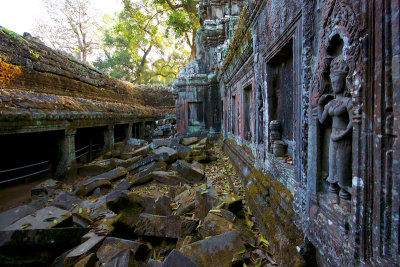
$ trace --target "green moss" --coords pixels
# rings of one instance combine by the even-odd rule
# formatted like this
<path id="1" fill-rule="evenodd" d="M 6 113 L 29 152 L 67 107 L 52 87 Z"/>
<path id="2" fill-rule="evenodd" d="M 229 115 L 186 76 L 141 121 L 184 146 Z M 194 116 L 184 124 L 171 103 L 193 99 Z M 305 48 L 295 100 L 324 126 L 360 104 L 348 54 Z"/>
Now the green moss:
<path id="1" fill-rule="evenodd" d="M 240 55 L 245 51 L 248 46 L 252 46 L 253 41 L 251 33 L 250 22 L 250 16 L 246 8 L 243 9 L 240 15 L 238 23 L 237 23 L 233 37 L 230 43 L 228 52 L 223 64 L 222 70 L 226 70 L 232 63 L 236 57 Z"/>

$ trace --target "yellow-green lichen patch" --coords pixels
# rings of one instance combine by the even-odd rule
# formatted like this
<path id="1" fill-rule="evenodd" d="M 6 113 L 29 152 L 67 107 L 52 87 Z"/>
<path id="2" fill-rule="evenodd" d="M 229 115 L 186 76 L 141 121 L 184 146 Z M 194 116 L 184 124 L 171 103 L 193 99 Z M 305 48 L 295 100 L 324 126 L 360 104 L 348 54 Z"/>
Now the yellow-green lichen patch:
<path id="1" fill-rule="evenodd" d="M 10 83 L 19 76 L 20 76 L 22 72 L 20 68 L 19 67 L 5 62 L 0 58 L 0 86 L 9 84 Z"/>

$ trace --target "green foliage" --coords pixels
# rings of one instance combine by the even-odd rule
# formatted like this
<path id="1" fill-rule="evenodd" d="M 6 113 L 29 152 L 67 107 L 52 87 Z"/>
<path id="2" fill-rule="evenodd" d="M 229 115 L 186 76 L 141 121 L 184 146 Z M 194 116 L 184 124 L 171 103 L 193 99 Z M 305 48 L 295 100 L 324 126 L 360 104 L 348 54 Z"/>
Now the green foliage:
<path id="1" fill-rule="evenodd" d="M 177 44 L 174 49 L 183 49 L 179 52 L 173 50 L 174 40 L 166 38 L 162 33 L 165 26 L 165 20 L 161 11 L 148 1 L 141 1 L 141 3 L 132 3 L 128 0 L 124 0 L 124 8 L 115 19 L 109 19 L 109 26 L 104 30 L 103 47 L 106 57 L 105 59 L 98 59 L 93 65 L 113 77 L 135 83 L 168 82 L 172 80 L 177 74 L 180 67 L 186 65 L 187 53 L 182 47 Z"/>
<path id="2" fill-rule="evenodd" d="M 194 0 L 152 0 L 153 4 L 160 8 L 163 12 L 168 17 L 167 22 L 167 26 L 166 33 L 168 36 L 171 31 L 175 34 L 175 37 L 183 40 L 191 49 L 191 59 L 194 59 L 196 51 L 195 41 L 195 37 L 197 30 L 200 26 L 198 16 L 198 1 Z"/>

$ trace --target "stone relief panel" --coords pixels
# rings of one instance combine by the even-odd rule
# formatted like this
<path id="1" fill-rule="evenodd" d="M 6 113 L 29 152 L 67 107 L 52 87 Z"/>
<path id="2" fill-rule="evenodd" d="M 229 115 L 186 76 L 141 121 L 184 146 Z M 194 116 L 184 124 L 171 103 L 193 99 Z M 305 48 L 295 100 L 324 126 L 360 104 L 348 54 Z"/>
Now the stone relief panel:
<path id="1" fill-rule="evenodd" d="M 321 190 L 335 194 L 339 193 L 341 199 L 346 200 L 351 199 L 352 169 L 352 135 L 354 114 L 357 109 L 356 97 L 359 93 L 361 76 L 357 66 L 360 50 L 358 39 L 360 35 L 357 29 L 358 19 L 352 3 L 348 1 L 322 1 L 321 8 L 324 28 L 320 31 L 318 53 L 318 60 L 315 74 L 313 78 L 311 96 L 311 103 L 315 120 L 319 122 L 317 131 L 312 138 L 317 141 L 315 151 L 319 151 L 317 161 L 317 174 Z"/>

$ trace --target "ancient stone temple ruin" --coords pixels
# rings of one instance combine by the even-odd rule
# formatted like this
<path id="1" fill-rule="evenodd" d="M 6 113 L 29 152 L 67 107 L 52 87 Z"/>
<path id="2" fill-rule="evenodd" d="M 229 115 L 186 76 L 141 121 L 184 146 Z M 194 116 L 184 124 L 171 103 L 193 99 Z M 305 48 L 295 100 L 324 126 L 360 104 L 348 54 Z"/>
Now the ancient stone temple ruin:
<path id="1" fill-rule="evenodd" d="M 399 212 L 400 164 L 399 120 L 400 116 L 400 22 L 398 1 L 298 0 L 205 0 L 200 3 L 199 12 L 201 27 L 197 36 L 197 57 L 180 74 L 175 84 L 178 132 L 184 134 L 200 133 L 224 138 L 224 149 L 238 170 L 247 191 L 247 199 L 274 251 L 274 255 L 282 266 L 297 266 L 314 263 L 324 266 L 393 266 L 400 264 Z"/>

